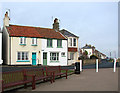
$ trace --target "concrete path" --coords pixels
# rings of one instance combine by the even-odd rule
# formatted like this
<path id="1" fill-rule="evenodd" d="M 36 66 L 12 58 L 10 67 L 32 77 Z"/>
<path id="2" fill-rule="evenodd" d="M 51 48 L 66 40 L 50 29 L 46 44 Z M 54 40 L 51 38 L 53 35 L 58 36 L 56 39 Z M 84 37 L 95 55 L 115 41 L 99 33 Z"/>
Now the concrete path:
<path id="1" fill-rule="evenodd" d="M 68 76 L 68 77 L 67 81 L 65 78 L 57 79 L 54 84 L 53 82 L 52 84 L 49 82 L 38 84 L 37 83 L 36 88 L 37 89 L 33 90 L 30 88 L 17 90 L 20 91 L 117 91 L 118 89 L 118 67 L 116 73 L 115 71 L 114 73 L 112 68 L 108 68 L 106 69 L 99 69 L 99 72 L 95 72 L 95 69 L 85 69 L 81 74 L 77 75 L 75 74 Z"/>

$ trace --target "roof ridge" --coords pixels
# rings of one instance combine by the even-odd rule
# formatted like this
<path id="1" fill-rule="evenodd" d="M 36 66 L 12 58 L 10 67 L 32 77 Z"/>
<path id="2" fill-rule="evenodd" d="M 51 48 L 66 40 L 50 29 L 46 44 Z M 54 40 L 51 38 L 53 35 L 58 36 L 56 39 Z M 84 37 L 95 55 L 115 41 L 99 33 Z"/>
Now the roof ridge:
<path id="1" fill-rule="evenodd" d="M 33 26 L 21 25 L 16 25 L 10 24 L 10 26 L 19 26 L 26 27 L 35 28 L 39 28 L 44 29 L 55 30 L 50 28 L 37 27 Z"/>

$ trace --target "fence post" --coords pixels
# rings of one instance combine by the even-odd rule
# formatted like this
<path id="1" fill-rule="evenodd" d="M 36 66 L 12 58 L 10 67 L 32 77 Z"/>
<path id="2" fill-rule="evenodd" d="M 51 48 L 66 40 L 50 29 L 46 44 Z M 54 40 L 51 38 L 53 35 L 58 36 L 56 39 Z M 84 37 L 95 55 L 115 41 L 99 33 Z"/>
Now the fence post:
<path id="1" fill-rule="evenodd" d="M 96 72 L 98 72 L 98 59 L 96 59 Z"/>
<path id="2" fill-rule="evenodd" d="M 82 71 L 82 60 L 80 60 L 80 71 Z"/>
<path id="3" fill-rule="evenodd" d="M 114 58 L 114 67 L 113 71 L 116 72 L 116 58 Z"/>

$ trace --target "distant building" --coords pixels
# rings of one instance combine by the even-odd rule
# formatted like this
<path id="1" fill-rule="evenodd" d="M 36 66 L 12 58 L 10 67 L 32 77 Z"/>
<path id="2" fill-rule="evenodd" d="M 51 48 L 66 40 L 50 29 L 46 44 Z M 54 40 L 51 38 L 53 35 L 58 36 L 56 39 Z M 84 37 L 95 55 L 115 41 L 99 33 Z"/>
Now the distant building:
<path id="1" fill-rule="evenodd" d="M 106 57 L 106 55 L 97 50 L 96 50 L 94 46 L 88 45 L 86 44 L 85 46 L 81 48 L 82 53 L 84 53 L 86 50 L 88 54 L 88 57 L 89 59 L 91 55 L 94 55 L 98 57 L 98 58 L 105 59 Z"/>

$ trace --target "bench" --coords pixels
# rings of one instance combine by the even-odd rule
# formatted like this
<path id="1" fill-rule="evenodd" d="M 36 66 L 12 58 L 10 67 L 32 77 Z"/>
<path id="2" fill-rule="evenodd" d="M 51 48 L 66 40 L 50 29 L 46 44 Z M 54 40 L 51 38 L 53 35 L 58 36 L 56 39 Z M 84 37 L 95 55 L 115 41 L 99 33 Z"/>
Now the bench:
<path id="1" fill-rule="evenodd" d="M 2 91 L 3 93 L 4 89 L 17 86 L 20 85 L 24 85 L 24 88 L 26 88 L 26 84 L 28 83 L 32 83 L 32 89 L 35 89 L 35 81 L 34 83 L 35 79 L 35 75 L 31 75 L 27 74 L 24 73 L 24 70 L 18 70 L 20 71 L 16 71 L 4 72 L 2 74 L 2 79 L 0 83 L 2 83 Z M 28 76 L 30 79 L 27 79 Z"/>
<path id="2" fill-rule="evenodd" d="M 53 81 L 53 77 L 52 79 L 53 73 L 51 71 L 49 75 L 46 75 L 46 70 L 45 72 L 43 68 L 35 68 L 33 69 L 24 69 L 24 72 L 27 74 L 31 75 L 35 75 L 35 81 L 44 80 L 42 81 L 50 80 L 51 84 Z M 29 78 L 29 77 L 28 76 L 28 78 Z"/>
<path id="3" fill-rule="evenodd" d="M 67 75 L 68 69 L 61 69 L 61 66 L 47 66 L 49 67 L 45 67 L 46 73 L 48 75 L 50 71 L 53 72 L 53 82 L 55 82 L 55 78 L 56 76 L 60 76 L 61 77 L 65 75 L 65 76 L 67 80 Z M 66 72 L 62 72 L 62 70 L 64 71 Z"/>

